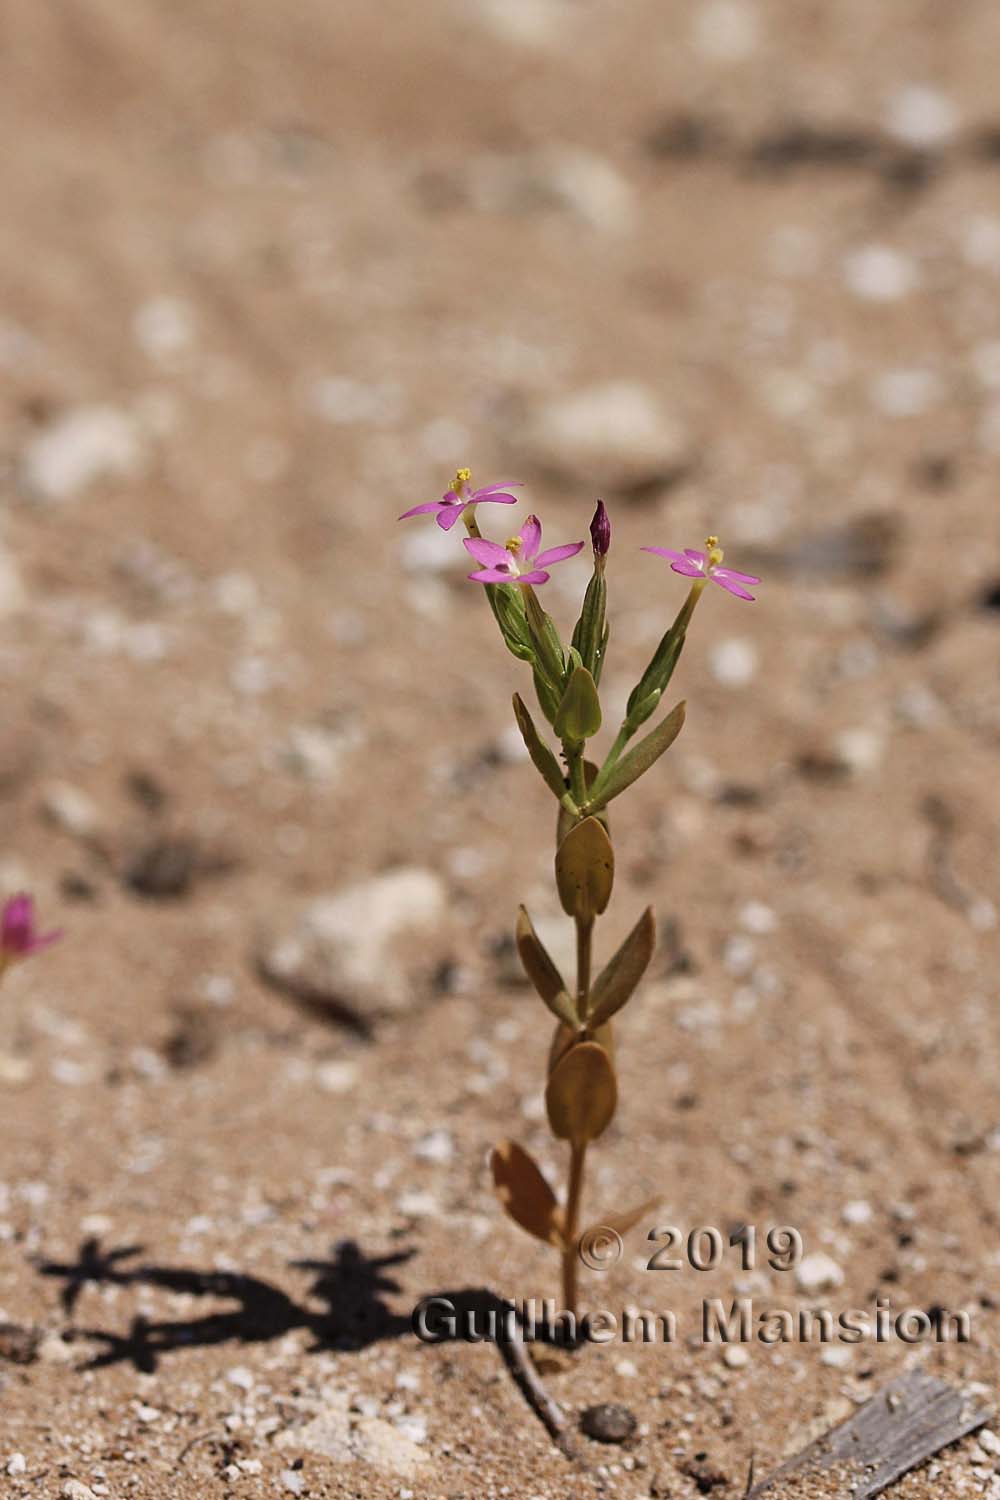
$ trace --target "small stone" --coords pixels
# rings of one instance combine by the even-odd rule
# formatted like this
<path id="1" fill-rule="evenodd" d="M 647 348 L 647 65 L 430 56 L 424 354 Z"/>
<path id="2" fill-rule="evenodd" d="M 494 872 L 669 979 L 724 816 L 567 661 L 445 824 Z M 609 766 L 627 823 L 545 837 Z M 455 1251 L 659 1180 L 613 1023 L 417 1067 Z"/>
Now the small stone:
<path id="1" fill-rule="evenodd" d="M 806 1295 L 812 1295 L 837 1288 L 844 1283 L 844 1273 L 838 1264 L 824 1252 L 814 1252 L 805 1256 L 796 1269 L 795 1277 L 798 1290 Z"/>
<path id="2" fill-rule="evenodd" d="M 378 1014 L 403 1008 L 414 999 L 414 987 L 394 950 L 401 937 L 433 929 L 446 912 L 446 889 L 435 872 L 417 867 L 403 867 L 355 884 L 313 902 L 303 913 L 297 929 L 267 946 L 260 959 L 262 972 L 275 987 L 291 994 L 330 998 L 367 1020 Z"/>
<path id="3" fill-rule="evenodd" d="M 758 653 L 753 643 L 746 639 L 733 638 L 716 643 L 712 648 L 709 655 L 710 670 L 717 681 L 726 686 L 741 687 L 752 681 L 758 670 Z"/>
<path id="4" fill-rule="evenodd" d="M 885 743 L 883 734 L 878 730 L 864 726 L 857 726 L 843 731 L 837 735 L 835 742 L 836 753 L 840 761 L 853 772 L 862 773 L 876 769 L 881 763 L 884 755 Z"/>
<path id="5" fill-rule="evenodd" d="M 687 467 L 690 454 L 689 439 L 677 420 L 670 417 L 648 386 L 625 379 L 587 387 L 544 405 L 523 437 L 530 458 L 540 468 L 557 474 L 569 483 L 586 479 L 592 489 L 638 489 L 672 481 Z"/>
<path id="6" fill-rule="evenodd" d="M 319 1065 L 316 1070 L 316 1082 L 323 1091 L 336 1095 L 349 1093 L 356 1086 L 358 1071 L 358 1064 L 350 1060 L 334 1060 Z"/>
<path id="7" fill-rule="evenodd" d="M 96 405 L 75 409 L 55 418 L 28 445 L 23 456 L 21 478 L 28 495 L 56 504 L 75 498 L 96 482 L 107 479 L 122 479 L 135 476 L 142 469 L 144 454 L 138 430 L 129 416 L 113 407 Z"/>
<path id="8" fill-rule="evenodd" d="M 990 1428 L 984 1428 L 976 1435 L 980 1446 L 987 1453 L 993 1456 L 1000 1456 L 1000 1439 Z"/>
<path id="9" fill-rule="evenodd" d="M 133 320 L 133 331 L 137 344 L 151 359 L 162 361 L 184 350 L 192 343 L 194 335 L 194 317 L 190 306 L 180 299 L 168 296 L 157 296 L 144 303 L 137 311 Z"/>
<path id="10" fill-rule="evenodd" d="M 929 150 L 942 145 L 953 136 L 958 126 L 958 114 L 954 105 L 945 95 L 928 86 L 911 84 L 899 89 L 890 99 L 887 113 L 886 124 L 889 134 L 899 142 L 916 150 Z"/>
<path id="11" fill-rule="evenodd" d="M 147 1425 L 158 1421 L 162 1414 L 160 1409 L 144 1403 L 138 1403 L 135 1408 L 135 1415 L 140 1422 Z"/>
<path id="12" fill-rule="evenodd" d="M 845 1223 L 852 1225 L 863 1225 L 869 1223 L 874 1215 L 870 1203 L 864 1200 L 853 1200 L 844 1205 L 842 1211 L 842 1218 Z"/>
<path id="13" fill-rule="evenodd" d="M 65 1481 L 60 1491 L 62 1500 L 95 1500 L 95 1493 L 90 1487 L 75 1478 L 71 1478 Z"/>
<path id="14" fill-rule="evenodd" d="M 227 1380 L 232 1384 L 245 1391 L 249 1392 L 253 1387 L 255 1383 L 253 1372 L 248 1367 L 238 1366 L 230 1369 L 227 1373 Z"/>
<path id="15" fill-rule="evenodd" d="M 77 1357 L 70 1344 L 57 1333 L 51 1333 L 42 1338 L 38 1346 L 38 1358 L 44 1362 L 51 1364 L 69 1364 Z"/>
<path id="16" fill-rule="evenodd" d="M 438 1129 L 429 1133 L 416 1142 L 413 1148 L 413 1154 L 421 1160 L 442 1164 L 449 1162 L 454 1154 L 454 1138 L 448 1130 Z"/>
<path id="17" fill-rule="evenodd" d="M 743 906 L 739 914 L 739 920 L 744 929 L 749 933 L 756 935 L 766 935 L 776 931 L 778 924 L 777 917 L 772 908 L 759 901 L 750 901 Z"/>
<path id="18" fill-rule="evenodd" d="M 290 1469 L 283 1470 L 280 1477 L 283 1489 L 290 1494 L 300 1495 L 304 1492 L 305 1480 L 301 1472 Z"/>
<path id="19" fill-rule="evenodd" d="M 637 1421 L 631 1410 L 625 1405 L 618 1403 L 601 1403 L 584 1409 L 580 1419 L 580 1426 L 585 1435 L 597 1441 L 612 1444 L 622 1444 L 633 1436 L 637 1428 Z"/>
<path id="20" fill-rule="evenodd" d="M 729 1369 L 741 1369 L 746 1367 L 750 1360 L 749 1352 L 743 1347 L 739 1345 L 726 1345 L 723 1354 L 723 1362 Z"/>
<path id="21" fill-rule="evenodd" d="M 8 1459 L 6 1465 L 6 1471 L 8 1475 L 13 1477 L 21 1475 L 25 1473 L 27 1469 L 27 1462 L 25 1456 L 19 1452 L 14 1452 Z"/>
<path id="22" fill-rule="evenodd" d="M 854 1351 L 849 1346 L 839 1345 L 823 1351 L 820 1356 L 820 1362 L 825 1366 L 842 1369 L 847 1367 L 852 1363 Z"/>
<path id="23" fill-rule="evenodd" d="M 87 794 L 71 784 L 63 781 L 52 781 L 42 791 L 42 808 L 47 818 L 58 827 L 78 838 L 90 838 L 96 833 L 100 821 L 97 806 Z"/>
<path id="24" fill-rule="evenodd" d="M 889 302 L 902 299 L 914 290 L 918 280 L 916 268 L 911 260 L 889 246 L 874 244 L 856 250 L 847 257 L 844 267 L 845 282 L 849 290 L 861 299 L 876 302 Z"/>

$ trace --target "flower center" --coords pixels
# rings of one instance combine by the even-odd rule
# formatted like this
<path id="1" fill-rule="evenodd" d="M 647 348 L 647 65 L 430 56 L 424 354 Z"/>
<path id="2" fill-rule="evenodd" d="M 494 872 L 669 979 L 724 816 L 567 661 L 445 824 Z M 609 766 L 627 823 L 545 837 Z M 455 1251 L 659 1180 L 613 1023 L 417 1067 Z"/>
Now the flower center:
<path id="1" fill-rule="evenodd" d="M 471 471 L 468 467 L 464 467 L 457 470 L 452 488 L 457 500 L 448 503 L 462 503 L 464 486 L 468 484 L 471 478 Z"/>
<path id="2" fill-rule="evenodd" d="M 722 563 L 724 555 L 717 536 L 711 534 L 706 540 L 705 544 L 707 557 L 706 573 L 710 572 Z"/>

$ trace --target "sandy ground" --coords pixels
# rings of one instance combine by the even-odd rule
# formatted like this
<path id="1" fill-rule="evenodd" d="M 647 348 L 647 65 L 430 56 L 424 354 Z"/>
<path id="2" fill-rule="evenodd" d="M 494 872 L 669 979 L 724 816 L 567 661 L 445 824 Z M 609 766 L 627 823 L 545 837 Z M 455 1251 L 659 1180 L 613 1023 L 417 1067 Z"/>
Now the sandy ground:
<path id="1" fill-rule="evenodd" d="M 1000 167 L 996 6 L 752 0 L 456 0 L 222 5 L 208 0 L 7 0 L 0 8 L 4 153 L 0 259 L 3 891 L 29 887 L 65 939 L 4 984 L 0 1234 L 0 1489 L 12 1496 L 696 1497 L 742 1495 L 752 1454 L 760 1476 L 912 1364 L 995 1394 L 1000 1140 L 997 882 L 1000 596 Z M 753 606 L 710 590 L 675 682 L 689 721 L 672 754 L 614 810 L 619 880 L 598 948 L 605 955 L 650 900 L 662 932 L 649 980 L 620 1027 L 621 1112 L 593 1154 L 588 1217 L 659 1192 L 663 1207 L 629 1234 L 621 1263 L 583 1278 L 589 1307 L 675 1310 L 677 1342 L 548 1354 L 545 1381 L 573 1418 L 597 1402 L 624 1403 L 638 1425 L 622 1447 L 583 1439 L 576 1464 L 553 1447 L 489 1344 L 422 1346 L 408 1328 L 425 1295 L 481 1287 L 519 1298 L 555 1295 L 555 1258 L 501 1219 L 484 1168 L 490 1143 L 512 1134 L 562 1179 L 540 1104 L 549 1019 L 517 974 L 509 943 L 517 899 L 565 942 L 551 880 L 552 806 L 513 737 L 508 697 L 524 676 L 501 648 L 457 542 L 397 513 L 439 492 L 461 462 L 479 479 L 520 478 L 551 542 L 582 537 L 599 492 L 613 511 L 611 709 L 620 705 L 684 588 L 642 545 L 693 546 L 717 531 L 732 563 L 765 578 Z M 772 1304 L 967 1310 L 970 1344 L 748 1345 L 733 1357 L 699 1338 L 703 1297 Z M 821 1287 L 768 1267 L 648 1273 L 650 1228 L 797 1227 Z M 967 1438 L 893 1492 L 902 1497 L 998 1495 L 998 1443 Z M 569 563 L 548 588 L 566 628 L 587 570 Z"/>

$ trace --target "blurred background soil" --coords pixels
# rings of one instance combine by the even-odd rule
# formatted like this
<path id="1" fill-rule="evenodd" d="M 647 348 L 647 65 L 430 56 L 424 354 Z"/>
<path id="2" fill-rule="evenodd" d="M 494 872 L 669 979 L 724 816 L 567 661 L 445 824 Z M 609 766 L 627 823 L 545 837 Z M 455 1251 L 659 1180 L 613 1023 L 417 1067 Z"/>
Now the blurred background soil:
<path id="1" fill-rule="evenodd" d="M 3 892 L 29 888 L 65 940 L 4 984 L 0 1214 L 0 1487 L 13 1496 L 741 1496 L 754 1452 L 759 1476 L 912 1363 L 995 1392 L 1000 1164 L 997 833 L 1000 732 L 1000 118 L 996 5 L 802 0 L 426 0 L 425 4 L 243 0 L 4 0 L 0 13 L 3 216 L 0 220 L 0 779 Z M 511 1134 L 563 1178 L 540 1102 L 549 1020 L 511 957 L 515 902 L 524 898 L 554 949 L 569 941 L 551 886 L 552 801 L 522 753 L 508 705 L 525 672 L 502 648 L 457 536 L 396 515 L 441 491 L 466 462 L 477 480 L 524 480 L 527 507 L 480 517 L 501 540 L 530 506 L 551 544 L 583 537 L 598 493 L 612 511 L 610 719 L 682 598 L 685 584 L 640 546 L 694 547 L 716 531 L 733 566 L 763 576 L 755 605 L 709 590 L 673 684 L 689 715 L 676 748 L 614 811 L 620 871 L 598 956 L 653 902 L 661 938 L 649 979 L 619 1028 L 622 1109 L 593 1155 L 587 1217 L 661 1193 L 660 1224 L 799 1228 L 813 1273 L 647 1272 L 643 1224 L 613 1271 L 583 1277 L 588 1305 L 674 1308 L 683 1334 L 673 1347 L 604 1347 L 550 1360 L 546 1381 L 568 1411 L 623 1402 L 639 1424 L 624 1447 L 583 1440 L 583 1466 L 555 1451 L 488 1345 L 422 1347 L 407 1330 L 410 1310 L 428 1292 L 484 1286 L 517 1297 L 555 1295 L 555 1257 L 504 1221 L 487 1185 L 486 1150 Z M 697 1337 L 700 1299 L 745 1292 L 766 1303 L 968 1309 L 971 1345 L 707 1348 Z M 995 1437 L 951 1449 L 899 1496 L 1000 1494 Z M 555 573 L 546 601 L 568 631 L 587 570 L 581 560 Z"/>

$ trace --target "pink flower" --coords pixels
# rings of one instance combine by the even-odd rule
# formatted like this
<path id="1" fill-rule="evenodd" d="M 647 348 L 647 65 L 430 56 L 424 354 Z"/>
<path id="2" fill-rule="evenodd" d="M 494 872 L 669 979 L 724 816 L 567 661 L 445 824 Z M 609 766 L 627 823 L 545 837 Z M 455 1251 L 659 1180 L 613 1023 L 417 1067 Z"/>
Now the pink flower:
<path id="1" fill-rule="evenodd" d="M 543 584 L 551 576 L 545 569 L 552 564 L 575 555 L 584 547 L 583 541 L 556 547 L 539 554 L 541 524 L 534 515 L 527 517 L 520 534 L 509 539 L 505 546 L 477 537 L 464 538 L 465 548 L 483 567 L 467 576 L 472 580 L 487 583 L 518 582 L 524 584 Z M 529 571 L 521 572 L 521 563 L 531 564 Z"/>
<path id="2" fill-rule="evenodd" d="M 692 578 L 711 580 L 729 592 L 743 599 L 753 601 L 755 596 L 748 592 L 745 586 L 761 583 L 759 578 L 722 566 L 723 552 L 718 543 L 718 538 L 708 537 L 706 544 L 707 554 L 690 548 L 681 552 L 657 547 L 645 547 L 640 549 L 670 559 L 673 572 Z"/>
<path id="3" fill-rule="evenodd" d="M 466 467 L 457 472 L 453 486 L 440 500 L 419 504 L 401 515 L 398 519 L 404 519 L 420 514 L 435 514 L 438 526 L 445 530 L 450 530 L 465 510 L 480 503 L 517 504 L 517 497 L 509 493 L 510 488 L 520 487 L 520 482 L 509 484 L 496 483 L 477 490 L 468 490 L 467 486 L 472 472 Z"/>
<path id="4" fill-rule="evenodd" d="M 36 931 L 33 898 L 26 894 L 19 894 L 9 899 L 5 904 L 0 915 L 0 970 L 9 963 L 29 956 L 54 942 L 61 936 L 61 932 L 55 931 L 42 935 Z"/>

